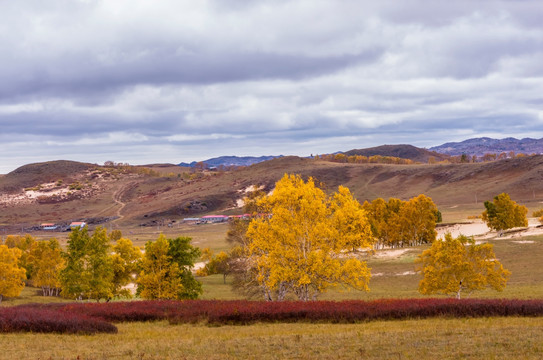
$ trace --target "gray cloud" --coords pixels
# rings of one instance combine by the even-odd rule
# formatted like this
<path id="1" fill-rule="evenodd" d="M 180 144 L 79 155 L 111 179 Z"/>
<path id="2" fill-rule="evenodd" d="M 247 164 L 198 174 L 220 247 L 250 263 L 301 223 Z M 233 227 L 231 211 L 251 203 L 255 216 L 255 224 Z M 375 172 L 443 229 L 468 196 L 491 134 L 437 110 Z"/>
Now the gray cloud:
<path id="1" fill-rule="evenodd" d="M 299 154 L 306 155 L 391 143 L 410 143 L 424 147 L 477 136 L 543 136 L 543 23 L 543 9 L 537 0 L 509 1 L 368 1 L 293 0 L 289 1 L 134 1 L 129 2 L 53 0 L 0 3 L 0 140 L 2 147 L 0 174 L 25 163 L 62 158 L 93 162 L 110 160 L 134 163 L 193 161 L 221 155 Z"/>

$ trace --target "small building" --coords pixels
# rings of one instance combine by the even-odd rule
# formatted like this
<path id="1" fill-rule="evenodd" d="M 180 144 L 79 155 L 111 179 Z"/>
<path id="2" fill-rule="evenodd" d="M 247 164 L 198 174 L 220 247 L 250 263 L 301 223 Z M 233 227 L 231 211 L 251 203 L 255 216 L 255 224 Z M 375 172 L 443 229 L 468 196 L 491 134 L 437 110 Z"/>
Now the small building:
<path id="1" fill-rule="evenodd" d="M 49 231 L 53 230 L 57 230 L 59 227 L 59 226 L 53 223 L 43 223 L 39 225 L 42 230 L 49 230 Z"/>
<path id="2" fill-rule="evenodd" d="M 84 222 L 74 222 L 70 223 L 70 229 L 78 228 L 82 228 L 86 226 L 87 224 Z"/>
<path id="3" fill-rule="evenodd" d="M 250 220 L 252 218 L 251 214 L 245 214 L 241 215 L 233 215 L 229 216 L 229 220 L 233 220 L 237 219 L 242 220 Z"/>
<path id="4" fill-rule="evenodd" d="M 184 218 L 182 222 L 192 224 L 200 222 L 202 220 L 199 218 Z"/>
<path id="5" fill-rule="evenodd" d="M 202 221 L 200 222 L 211 223 L 216 223 L 227 222 L 229 218 L 228 216 L 224 215 L 209 215 L 207 216 L 203 216 L 200 220 Z"/>

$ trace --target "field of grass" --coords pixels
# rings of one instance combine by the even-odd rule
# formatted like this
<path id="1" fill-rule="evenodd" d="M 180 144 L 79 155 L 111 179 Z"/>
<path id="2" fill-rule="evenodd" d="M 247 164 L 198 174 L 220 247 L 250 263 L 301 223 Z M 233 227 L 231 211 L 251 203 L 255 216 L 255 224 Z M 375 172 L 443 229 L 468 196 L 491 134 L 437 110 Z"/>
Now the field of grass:
<path id="1" fill-rule="evenodd" d="M 119 334 L 101 334 L 93 336 L 41 334 L 5 334 L 0 337 L 0 359 L 233 359 L 328 359 L 332 358 L 353 359 L 460 359 L 539 359 L 543 350 L 543 318 L 482 318 L 478 319 L 436 319 L 397 321 L 380 321 L 356 324 L 257 324 L 249 326 L 232 326 L 212 327 L 200 324 L 192 325 L 170 325 L 165 321 L 142 323 L 118 323 Z"/>
<path id="2" fill-rule="evenodd" d="M 513 273 L 503 293 L 490 290 L 474 292 L 470 297 L 496 298 L 543 299 L 543 269 L 540 265 L 543 248 L 543 235 L 509 239 L 491 239 L 497 258 Z M 408 250 L 401 255 L 385 258 L 369 255 L 364 258 L 371 269 L 373 276 L 370 282 L 370 291 L 366 292 L 337 288 L 333 288 L 318 298 L 322 300 L 343 300 L 352 299 L 371 300 L 383 298 L 412 298 L 423 297 L 417 290 L 420 275 L 414 274 L 415 268 L 414 259 L 428 246 L 419 246 Z M 228 243 L 223 239 L 227 228 L 225 224 L 187 227 L 183 232 L 175 233 L 176 229 L 171 229 L 165 235 L 172 237 L 181 235 L 193 237 L 194 245 L 202 248 L 209 246 L 215 251 L 220 251 L 228 248 Z M 222 275 L 214 275 L 207 277 L 197 277 L 198 281 L 202 282 L 204 291 L 201 299 L 242 299 L 240 295 L 233 291 L 230 285 L 232 278 L 228 276 L 224 285 Z M 6 299 L 0 305 L 12 305 L 31 302 L 49 302 L 51 298 L 37 296 L 39 289 L 31 288 L 25 288 L 20 298 Z M 139 241 L 138 245 L 143 245 L 145 241 Z"/>
<path id="3" fill-rule="evenodd" d="M 479 319 L 435 319 L 367 322 L 358 324 L 257 324 L 246 326 L 170 325 L 166 321 L 116 324 L 119 334 L 79 335 L 32 334 L 26 333 L 0 335 L 0 359 L 199 359 L 276 359 L 285 358 L 308 359 L 350 358 L 381 359 L 540 359 L 543 352 L 543 318 L 483 318 Z M 497 257 L 512 274 L 506 289 L 501 293 L 488 290 L 474 293 L 470 297 L 537 299 L 543 299 L 543 269 L 540 265 L 543 252 L 543 235 L 510 239 L 491 239 Z M 400 298 L 424 297 L 416 291 L 420 276 L 412 273 L 415 269 L 414 260 L 428 246 L 420 246 L 391 257 L 369 256 L 365 258 L 372 269 L 371 292 L 349 291 L 334 288 L 321 296 L 321 300 Z M 121 228 L 125 237 L 131 238 L 138 246 L 157 238 L 161 231 L 168 237 L 191 236 L 196 247 L 210 247 L 215 251 L 225 250 L 230 246 L 224 239 L 227 228 L 226 224 L 197 226 L 176 225 L 170 228 L 129 227 Z M 199 278 L 204 288 L 203 299 L 238 299 L 243 298 L 230 288 L 231 278 L 224 285 L 222 274 Z M 445 222 L 465 221 L 468 214 L 480 214 L 481 204 L 443 208 Z M 3 300 L 1 306 L 9 306 L 34 302 L 43 303 L 66 300 L 40 297 L 38 289 L 27 287 L 19 298 Z"/>

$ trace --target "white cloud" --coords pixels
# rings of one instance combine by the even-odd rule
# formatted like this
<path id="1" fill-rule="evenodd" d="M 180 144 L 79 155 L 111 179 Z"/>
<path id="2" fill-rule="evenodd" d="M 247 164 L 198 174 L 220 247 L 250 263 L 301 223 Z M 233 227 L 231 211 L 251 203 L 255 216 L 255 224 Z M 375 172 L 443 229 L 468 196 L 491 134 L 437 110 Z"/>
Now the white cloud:
<path id="1" fill-rule="evenodd" d="M 360 1 L 300 0 L 282 1 L 222 0 L 106 1 L 33 1 L 0 3 L 0 140 L 3 146 L 1 173 L 33 160 L 68 157 L 93 162 L 112 160 L 132 163 L 203 160 L 206 156 L 321 153 L 391 143 L 410 143 L 423 147 L 487 134 L 542 137 L 540 95 L 543 90 L 543 8 L 538 0 L 512 1 Z"/>

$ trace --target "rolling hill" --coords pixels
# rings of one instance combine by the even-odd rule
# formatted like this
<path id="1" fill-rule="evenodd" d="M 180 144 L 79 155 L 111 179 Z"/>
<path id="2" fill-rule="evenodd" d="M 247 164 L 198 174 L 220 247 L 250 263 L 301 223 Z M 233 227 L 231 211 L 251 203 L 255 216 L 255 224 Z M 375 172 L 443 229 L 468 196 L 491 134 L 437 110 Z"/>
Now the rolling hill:
<path id="1" fill-rule="evenodd" d="M 238 206 L 246 191 L 252 185 L 263 186 L 266 191 L 272 190 L 275 182 L 286 173 L 297 173 L 305 177 L 314 177 L 328 191 L 335 191 L 339 185 L 347 186 L 361 202 L 379 197 L 408 199 L 422 193 L 431 197 L 441 209 L 450 209 L 467 204 L 482 211 L 482 202 L 502 192 L 508 192 L 516 201 L 537 203 L 543 199 L 543 156 L 534 156 L 483 163 L 427 165 L 397 165 L 336 163 L 290 156 L 271 160 L 233 171 L 217 172 L 196 172 L 174 165 L 163 164 L 152 167 L 133 170 L 100 167 L 95 165 L 67 162 L 56 162 L 28 165 L 0 178 L 0 189 L 10 189 L 9 193 L 4 190 L 0 194 L 0 224 L 22 227 L 30 226 L 44 222 L 54 222 L 84 219 L 118 219 L 115 223 L 136 226 L 151 226 L 159 222 L 178 221 L 183 218 L 213 213 L 234 214 L 243 211 Z M 59 177 L 63 177 L 63 182 L 59 186 Z"/>
<path id="2" fill-rule="evenodd" d="M 450 156 L 410 145 L 384 145 L 376 147 L 361 149 L 354 149 L 343 153 L 349 156 L 356 155 L 360 155 L 368 157 L 376 155 L 394 157 L 409 159 L 415 162 L 427 163 L 429 158 L 434 157 L 437 161 L 446 160 Z"/>

